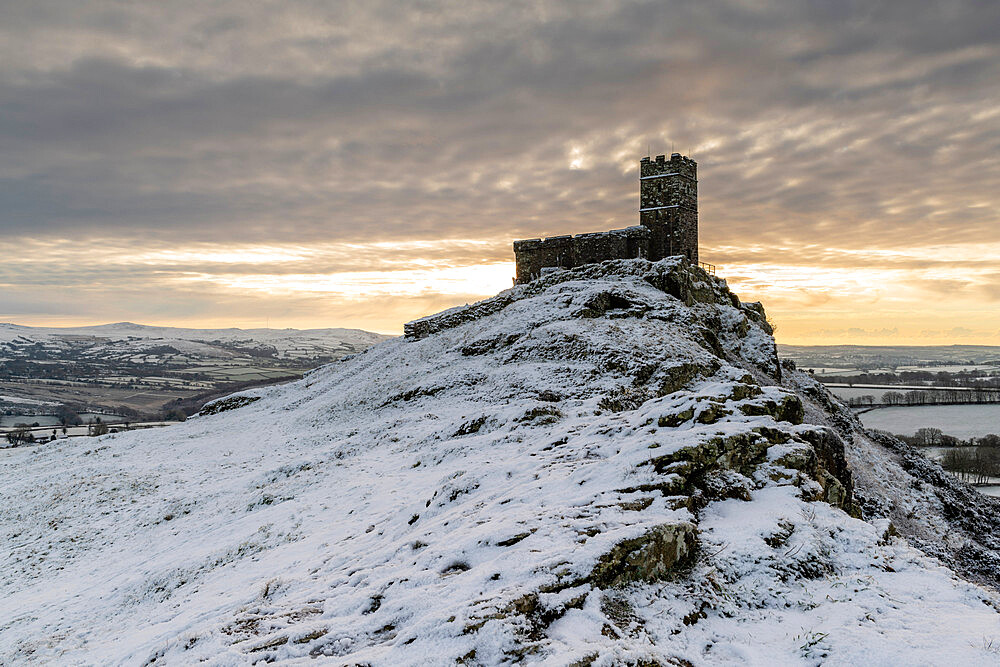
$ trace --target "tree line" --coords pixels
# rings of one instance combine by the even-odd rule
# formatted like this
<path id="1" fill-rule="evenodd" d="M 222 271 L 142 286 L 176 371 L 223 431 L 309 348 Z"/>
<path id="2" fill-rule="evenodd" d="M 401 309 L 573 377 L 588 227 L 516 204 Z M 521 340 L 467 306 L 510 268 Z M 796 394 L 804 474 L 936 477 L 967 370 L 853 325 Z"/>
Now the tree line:
<path id="1" fill-rule="evenodd" d="M 878 405 L 893 406 L 938 405 L 951 404 L 991 404 L 1000 403 L 1000 390 L 984 389 L 961 390 L 957 389 L 934 389 L 932 390 L 887 391 L 877 400 L 875 395 L 865 395 L 848 398 L 847 402 L 850 407 L 866 407 Z"/>
<path id="2" fill-rule="evenodd" d="M 942 467 L 962 480 L 975 485 L 993 484 L 1000 476 L 1000 435 L 990 434 L 965 440 L 943 433 L 941 429 L 926 427 L 918 429 L 912 436 L 893 434 L 898 438 L 908 444 L 916 446 L 935 446 L 948 448 L 941 460 Z"/>
<path id="3" fill-rule="evenodd" d="M 40 442 L 54 441 L 57 437 L 58 428 L 52 428 L 52 434 L 50 438 L 40 433 L 36 437 L 36 431 L 40 425 L 36 422 L 32 424 L 22 423 L 15 424 L 14 428 L 4 433 L 4 437 L 11 448 Z M 94 437 L 108 434 L 111 430 L 109 425 L 99 416 L 87 422 L 87 435 Z M 62 435 L 67 435 L 68 428 L 65 421 L 61 427 Z M 128 429 L 130 424 L 126 422 L 120 428 Z M 45 427 L 46 432 L 49 427 Z"/>
<path id="4" fill-rule="evenodd" d="M 995 479 L 1000 477 L 1000 449 L 994 448 L 974 447 L 970 448 L 957 448 L 948 450 L 942 459 L 941 464 L 944 469 L 965 481 L 975 485 L 981 485 L 995 483 Z"/>
<path id="5" fill-rule="evenodd" d="M 846 375 L 826 376 L 822 378 L 824 382 L 832 382 L 852 384 L 903 385 L 924 384 L 947 387 L 971 387 L 1000 389 L 1000 369 L 990 371 L 979 370 L 951 372 L 943 371 L 911 371 L 871 373 L 862 373 L 855 375 Z M 813 372 L 811 368 L 807 372 Z"/>
<path id="6" fill-rule="evenodd" d="M 974 437 L 967 439 L 962 439 L 943 433 L 941 429 L 930 427 L 918 428 L 912 436 L 897 434 L 891 434 L 902 441 L 913 446 L 923 447 L 932 446 L 953 448 L 958 447 L 979 447 L 1000 449 L 1000 435 L 990 434 L 980 437 Z"/>

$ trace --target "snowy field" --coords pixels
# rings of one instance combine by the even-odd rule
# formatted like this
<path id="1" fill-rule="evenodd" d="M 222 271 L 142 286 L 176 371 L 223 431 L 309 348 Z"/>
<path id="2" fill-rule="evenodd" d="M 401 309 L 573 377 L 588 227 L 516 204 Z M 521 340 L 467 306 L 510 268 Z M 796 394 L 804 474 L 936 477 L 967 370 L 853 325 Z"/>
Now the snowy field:
<path id="1" fill-rule="evenodd" d="M 993 364 L 956 364 L 954 365 L 942 365 L 938 366 L 932 365 L 926 366 L 922 365 L 908 366 L 900 366 L 896 368 L 896 372 L 913 371 L 921 371 L 935 373 L 945 372 L 948 373 L 954 373 L 976 371 L 995 371 L 1000 372 L 1000 366 Z"/>
<path id="2" fill-rule="evenodd" d="M 53 406 L 58 405 L 58 403 L 36 400 L 23 397 L 0 394 L 0 403 L 4 403 L 21 404 L 35 406 Z"/>
<path id="3" fill-rule="evenodd" d="M 862 396 L 874 396 L 877 402 L 881 398 L 882 394 L 888 391 L 899 391 L 890 386 L 883 389 L 859 388 L 853 387 L 828 387 L 828 390 L 837 397 L 846 400 L 852 398 L 858 398 Z"/>
<path id="4" fill-rule="evenodd" d="M 929 427 L 941 429 L 943 433 L 964 439 L 984 436 L 991 433 L 1000 435 L 1000 404 L 989 404 L 985 405 L 954 405 L 898 407 L 881 408 L 862 413 L 859 417 L 866 427 L 904 435 L 912 435 L 920 428 Z"/>
<path id="5" fill-rule="evenodd" d="M 62 426 L 58 417 L 51 415 L 0 415 L 0 428 L 10 428 L 20 423 L 26 423 L 30 425 L 36 423 L 43 427 L 47 426 L 49 427 Z M 79 415 L 85 424 L 90 421 L 99 418 L 103 421 L 109 423 L 123 422 L 126 419 L 117 415 L 102 413 L 90 413 L 86 412 Z"/>
<path id="6" fill-rule="evenodd" d="M 817 377 L 830 377 L 847 376 L 859 374 L 861 372 L 859 369 L 851 367 L 810 367 L 810 371 L 811 369 Z"/>

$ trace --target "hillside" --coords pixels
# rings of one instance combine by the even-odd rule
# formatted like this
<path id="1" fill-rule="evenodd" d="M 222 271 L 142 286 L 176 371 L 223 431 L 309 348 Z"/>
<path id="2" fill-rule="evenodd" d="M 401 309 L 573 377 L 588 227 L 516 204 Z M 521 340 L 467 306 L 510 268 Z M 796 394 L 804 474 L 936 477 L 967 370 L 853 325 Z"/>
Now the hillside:
<path id="1" fill-rule="evenodd" d="M 623 665 L 784 664 L 986 664 L 1000 660 L 1000 599 L 996 594 L 999 502 L 979 496 L 894 439 L 871 435 L 811 377 L 779 363 L 762 307 L 739 302 L 723 282 L 675 259 L 614 261 L 556 273 L 488 300 L 413 323 L 414 339 L 393 339 L 311 372 L 298 383 L 252 390 L 218 403 L 205 415 L 166 429 L 0 451 L 0 533 L 4 537 L 0 663 L 248 664 L 259 661 L 375 665 L 480 664 Z"/>
<path id="2" fill-rule="evenodd" d="M 120 323 L 96 326 L 67 328 L 39 328 L 0 323 L 0 413 L 19 415 L 53 415 L 53 409 L 39 406 L 64 405 L 75 411 L 97 410 L 127 417 L 152 417 L 169 410 L 196 411 L 205 398 L 216 397 L 248 386 L 295 379 L 310 369 L 386 340 L 389 336 L 353 329 L 188 329 Z M 7 423 L 35 420 L 12 417 Z"/>
<path id="3" fill-rule="evenodd" d="M 38 343 L 54 346 L 71 340 L 89 339 L 98 344 L 106 345 L 130 342 L 132 351 L 140 351 L 148 347 L 167 345 L 183 348 L 189 347 L 184 343 L 194 343 L 191 349 L 205 351 L 199 344 L 211 347 L 229 344 L 244 348 L 274 350 L 277 357 L 294 358 L 306 356 L 311 349 L 331 350 L 364 347 L 385 340 L 388 336 L 356 329 L 335 328 L 306 330 L 261 328 L 257 329 L 196 329 L 141 325 L 128 322 L 77 327 L 31 327 L 0 322 L 0 344 L 10 345 L 19 341 L 21 345 Z M 232 356 L 215 349 L 215 356 Z"/>

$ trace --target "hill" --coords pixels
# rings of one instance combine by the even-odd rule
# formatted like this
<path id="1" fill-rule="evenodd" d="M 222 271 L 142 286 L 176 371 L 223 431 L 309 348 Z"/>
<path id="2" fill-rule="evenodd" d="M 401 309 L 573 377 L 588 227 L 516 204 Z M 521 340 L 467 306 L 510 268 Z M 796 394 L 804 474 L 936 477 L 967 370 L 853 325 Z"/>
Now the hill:
<path id="1" fill-rule="evenodd" d="M 259 661 L 388 665 L 464 664 L 653 665 L 728 664 L 981 664 L 998 660 L 997 501 L 977 496 L 897 440 L 869 433 L 811 377 L 779 362 L 762 307 L 740 302 L 721 281 L 677 259 L 616 261 L 555 273 L 486 301 L 417 322 L 410 329 L 418 339 L 392 339 L 287 385 L 252 390 L 212 405 L 206 415 L 160 431 L 122 434 L 0 453 L 0 529 L 5 537 L 0 592 L 10 612 L 0 619 L 0 663 L 248 664 Z"/>
<path id="2" fill-rule="evenodd" d="M 99 411 L 132 418 L 155 417 L 166 411 L 196 412 L 204 401 L 248 386 L 295 379 L 310 369 L 386 340 L 388 336 L 352 329 L 281 330 L 271 329 L 188 329 L 120 323 L 96 326 L 67 328 L 39 328 L 0 323 L 0 411 L 13 415 L 7 422 L 27 421 L 16 416 L 54 415 L 53 405 L 80 412 Z"/>
<path id="3" fill-rule="evenodd" d="M 924 369 L 933 370 L 939 369 L 984 367 L 995 370 L 1000 363 L 1000 347 L 979 345 L 875 346 L 849 345 L 823 345 L 807 346 L 779 344 L 778 349 L 782 356 L 794 360 L 800 367 L 838 367 L 845 370 L 899 369 L 904 370 Z"/>

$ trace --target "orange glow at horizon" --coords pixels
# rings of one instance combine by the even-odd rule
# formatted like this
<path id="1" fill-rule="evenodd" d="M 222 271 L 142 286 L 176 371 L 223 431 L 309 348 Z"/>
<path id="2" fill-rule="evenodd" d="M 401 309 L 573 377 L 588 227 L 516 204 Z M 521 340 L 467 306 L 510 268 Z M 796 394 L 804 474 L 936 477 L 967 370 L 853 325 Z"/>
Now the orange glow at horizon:
<path id="1" fill-rule="evenodd" d="M 78 244 L 40 243 L 25 255 L 9 260 L 27 276 L 39 268 L 66 264 L 68 255 L 89 263 L 94 274 L 90 290 L 98 304 L 141 299 L 145 290 L 162 290 L 181 299 L 205 298 L 226 307 L 190 312 L 167 312 L 142 323 L 203 328 L 264 326 L 304 328 L 349 327 L 398 334 L 404 322 L 445 308 L 489 297 L 510 286 L 514 269 L 505 240 L 446 239 L 438 241 L 417 240 L 402 243 L 195 245 L 187 249 L 155 248 L 137 252 L 105 242 L 96 261 L 93 248 Z M 719 274 L 743 300 L 762 301 L 777 329 L 778 342 L 797 344 L 1000 344 L 1000 316 L 986 298 L 991 286 L 982 273 L 941 257 L 974 260 L 985 252 L 1000 252 L 1000 244 L 887 250 L 766 248 L 723 246 L 703 248 L 704 257 L 717 261 Z M 46 326 L 78 326 L 122 319 L 87 312 L 64 317 L 15 317 L 18 323 Z M 137 277 L 135 289 L 102 290 L 102 273 L 134 272 Z M 57 289 L 58 278 L 49 267 L 33 286 L 40 292 Z M 801 254 L 803 263 L 792 261 Z"/>

